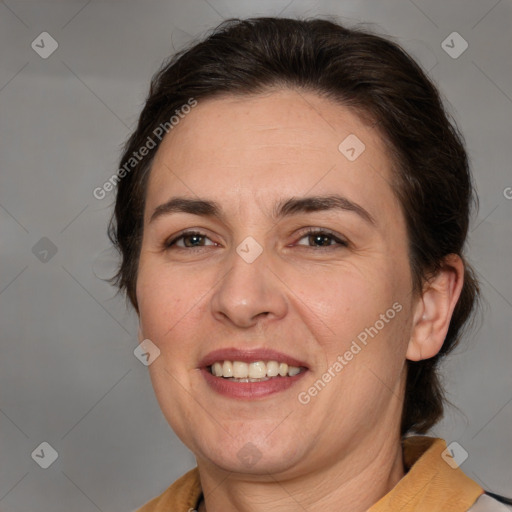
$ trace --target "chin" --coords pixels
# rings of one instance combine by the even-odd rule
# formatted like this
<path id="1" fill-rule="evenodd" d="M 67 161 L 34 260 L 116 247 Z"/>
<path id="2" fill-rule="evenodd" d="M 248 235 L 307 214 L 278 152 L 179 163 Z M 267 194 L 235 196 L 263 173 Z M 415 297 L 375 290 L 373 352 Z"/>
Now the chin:
<path id="1" fill-rule="evenodd" d="M 301 458 L 304 454 L 297 446 L 290 443 L 297 443 L 297 438 L 289 437 L 288 442 L 282 437 L 270 443 L 268 438 L 244 435 L 237 440 L 230 438 L 221 443 L 213 443 L 200 447 L 198 461 L 202 459 L 224 471 L 250 475 L 273 475 L 287 473 L 291 470 L 296 471 Z"/>

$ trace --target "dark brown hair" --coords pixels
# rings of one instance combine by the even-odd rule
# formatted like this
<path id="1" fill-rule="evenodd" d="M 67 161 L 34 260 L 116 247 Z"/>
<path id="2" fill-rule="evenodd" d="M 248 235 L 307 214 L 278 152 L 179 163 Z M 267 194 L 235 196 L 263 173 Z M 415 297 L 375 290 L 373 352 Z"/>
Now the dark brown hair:
<path id="1" fill-rule="evenodd" d="M 472 204 L 476 202 L 463 141 L 454 122 L 449 119 L 436 88 L 415 61 L 394 42 L 360 29 L 348 29 L 328 19 L 253 18 L 244 20 L 227 19 L 205 39 L 178 53 L 153 77 L 149 94 L 135 130 L 127 142 L 120 166 L 126 170 L 119 181 L 115 209 L 109 228 L 109 236 L 122 255 L 119 271 L 112 280 L 127 296 L 137 311 L 136 290 L 137 271 L 142 235 L 146 187 L 153 158 L 159 146 L 159 140 L 141 161 L 130 160 L 150 138 L 155 139 L 155 129 L 169 122 L 170 118 L 193 98 L 197 101 L 224 94 L 249 95 L 284 87 L 312 91 L 349 107 L 373 124 L 388 145 L 394 171 L 392 185 L 399 200 L 406 220 L 409 240 L 409 256 L 413 279 L 413 293 L 420 293 L 424 283 L 442 267 L 444 258 L 451 253 L 462 256 Z M 444 396 L 437 372 L 438 361 L 454 348 L 477 302 L 478 285 L 470 266 L 466 264 L 463 290 L 454 312 L 446 338 L 440 353 L 431 359 L 408 363 L 406 390 L 400 433 L 425 432 L 442 417 Z"/>

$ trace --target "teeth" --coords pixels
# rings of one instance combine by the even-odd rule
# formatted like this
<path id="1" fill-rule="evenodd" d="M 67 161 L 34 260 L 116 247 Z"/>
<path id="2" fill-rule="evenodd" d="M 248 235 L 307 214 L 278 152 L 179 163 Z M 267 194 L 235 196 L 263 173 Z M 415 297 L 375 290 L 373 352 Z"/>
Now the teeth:
<path id="1" fill-rule="evenodd" d="M 249 376 L 248 373 L 248 364 L 244 362 L 235 361 L 233 364 L 233 376 L 236 378 L 246 378 Z"/>
<path id="2" fill-rule="evenodd" d="M 213 375 L 218 376 L 222 376 L 223 374 L 222 364 L 218 362 L 215 362 L 212 367 L 212 371 Z"/>
<path id="3" fill-rule="evenodd" d="M 222 372 L 220 376 L 229 377 L 233 377 L 233 364 L 229 361 L 224 361 L 223 365 L 222 366 Z"/>
<path id="4" fill-rule="evenodd" d="M 296 374 L 300 373 L 300 369 L 301 368 L 297 367 L 290 366 L 288 369 L 288 375 L 291 376 L 298 375 Z"/>
<path id="5" fill-rule="evenodd" d="M 230 378 L 231 381 L 236 382 L 245 382 L 243 383 L 252 382 L 260 382 L 268 380 L 271 380 L 267 377 L 263 377 L 265 378 Z"/>
<path id="6" fill-rule="evenodd" d="M 252 378 L 257 378 L 257 379 L 261 378 L 266 377 L 266 366 L 264 362 L 262 361 L 257 361 L 259 362 L 254 362 L 249 364 L 249 377 Z"/>
<path id="7" fill-rule="evenodd" d="M 279 373 L 279 364 L 275 361 L 268 361 L 266 367 L 267 365 L 267 370 L 266 372 L 268 377 L 274 377 L 278 375 Z"/>
<path id="8" fill-rule="evenodd" d="M 276 361 L 257 361 L 249 363 L 237 361 L 219 361 L 211 364 L 211 372 L 214 376 L 228 378 L 238 382 L 252 382 L 264 380 L 268 380 L 268 378 L 280 376 L 283 377 L 290 376 L 294 376 L 302 372 L 301 368 L 289 365 L 285 363 L 280 363 Z"/>

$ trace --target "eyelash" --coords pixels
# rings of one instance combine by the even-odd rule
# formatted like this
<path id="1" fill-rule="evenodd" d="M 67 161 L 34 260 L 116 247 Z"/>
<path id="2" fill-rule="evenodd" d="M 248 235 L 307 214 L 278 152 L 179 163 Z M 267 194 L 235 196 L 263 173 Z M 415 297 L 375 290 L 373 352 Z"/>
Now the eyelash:
<path id="1" fill-rule="evenodd" d="M 316 250 L 321 249 L 333 249 L 345 247 L 349 245 L 347 241 L 338 237 L 332 231 L 325 229 L 313 228 L 309 228 L 301 234 L 299 240 L 309 236 L 325 236 L 338 243 L 338 248 L 334 245 L 322 246 L 310 246 L 308 247 Z M 202 232 L 190 230 L 191 231 L 185 231 L 170 240 L 166 241 L 164 244 L 164 249 L 169 250 L 179 241 L 188 237 L 197 236 L 208 238 L 208 235 Z M 183 250 L 197 249 L 201 249 L 206 246 L 197 246 L 195 247 L 177 247 Z"/>

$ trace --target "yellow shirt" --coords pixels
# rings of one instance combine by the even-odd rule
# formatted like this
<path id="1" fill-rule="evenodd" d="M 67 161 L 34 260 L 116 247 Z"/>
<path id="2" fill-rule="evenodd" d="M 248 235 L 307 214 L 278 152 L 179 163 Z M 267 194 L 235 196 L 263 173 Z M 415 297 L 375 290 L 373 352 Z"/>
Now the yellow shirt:
<path id="1" fill-rule="evenodd" d="M 458 468 L 452 468 L 441 456 L 447 445 L 443 440 L 424 436 L 407 437 L 403 442 L 403 453 L 404 465 L 407 472 L 394 488 L 370 508 L 367 512 L 466 512 L 484 492 L 478 484 L 469 478 Z M 201 496 L 201 488 L 198 469 L 194 468 L 171 485 L 165 492 L 142 507 L 136 512 L 190 512 L 195 509 Z"/>

